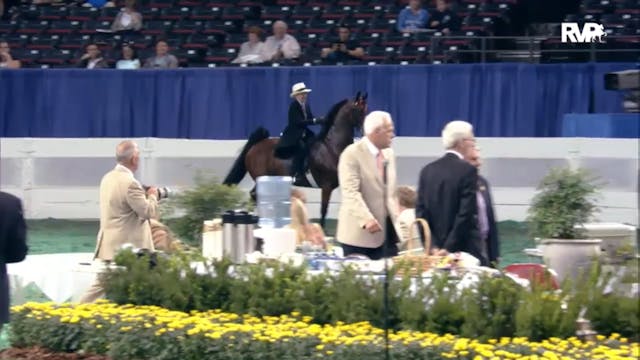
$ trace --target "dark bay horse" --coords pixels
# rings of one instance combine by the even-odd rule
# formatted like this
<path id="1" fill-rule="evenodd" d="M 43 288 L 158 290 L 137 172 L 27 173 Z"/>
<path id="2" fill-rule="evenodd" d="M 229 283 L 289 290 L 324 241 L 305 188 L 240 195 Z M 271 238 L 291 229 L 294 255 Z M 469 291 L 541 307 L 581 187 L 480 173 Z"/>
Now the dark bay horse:
<path id="1" fill-rule="evenodd" d="M 367 93 L 362 95 L 359 91 L 354 99 L 345 99 L 334 105 L 326 117 L 322 128 L 311 144 L 309 150 L 308 168 L 312 179 L 303 179 L 293 185 L 311 188 L 320 188 L 322 192 L 321 203 L 321 226 L 324 227 L 329 202 L 333 190 L 339 186 L 337 171 L 339 157 L 343 150 L 353 142 L 355 128 L 361 129 L 363 124 L 367 106 Z M 248 171 L 254 181 L 260 176 L 290 176 L 291 159 L 284 160 L 276 157 L 273 153 L 280 138 L 270 137 L 269 132 L 264 127 L 260 127 L 250 135 L 248 140 L 223 183 L 227 185 L 234 185 L 240 183 Z M 251 194 L 255 201 L 255 185 Z"/>

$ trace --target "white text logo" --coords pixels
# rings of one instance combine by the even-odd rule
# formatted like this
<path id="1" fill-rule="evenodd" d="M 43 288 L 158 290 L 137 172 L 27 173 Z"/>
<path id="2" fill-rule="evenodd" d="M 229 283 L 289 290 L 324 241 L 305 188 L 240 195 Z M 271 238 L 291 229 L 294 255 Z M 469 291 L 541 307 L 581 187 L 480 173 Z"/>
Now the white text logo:
<path id="1" fill-rule="evenodd" d="M 603 25 L 590 22 L 584 24 L 581 32 L 578 23 L 561 23 L 561 41 L 564 43 L 570 42 L 571 43 L 591 43 L 596 42 L 603 43 L 602 38 L 607 36 Z"/>

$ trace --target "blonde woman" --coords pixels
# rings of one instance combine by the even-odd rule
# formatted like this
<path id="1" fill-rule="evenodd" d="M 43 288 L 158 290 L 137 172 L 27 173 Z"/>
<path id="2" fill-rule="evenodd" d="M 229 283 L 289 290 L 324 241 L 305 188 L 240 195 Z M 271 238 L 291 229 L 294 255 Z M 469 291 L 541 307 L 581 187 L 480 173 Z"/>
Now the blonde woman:
<path id="1" fill-rule="evenodd" d="M 422 248 L 419 232 L 414 231 L 414 237 L 411 236 L 411 228 L 416 218 L 415 213 L 416 196 L 416 191 L 412 188 L 408 186 L 399 186 L 396 190 L 396 194 L 399 206 L 399 214 L 396 221 L 396 227 L 399 231 L 398 235 L 400 239 L 399 246 L 398 244 L 399 251 L 405 251 L 409 249 L 418 249 Z"/>
<path id="2" fill-rule="evenodd" d="M 306 197 L 303 192 L 298 189 L 292 189 L 291 196 L 291 228 L 295 229 L 297 233 L 297 243 L 301 244 L 305 241 L 309 241 L 312 245 L 324 247 L 326 246 L 325 239 L 325 235 L 319 224 L 309 222 L 306 206 Z"/>

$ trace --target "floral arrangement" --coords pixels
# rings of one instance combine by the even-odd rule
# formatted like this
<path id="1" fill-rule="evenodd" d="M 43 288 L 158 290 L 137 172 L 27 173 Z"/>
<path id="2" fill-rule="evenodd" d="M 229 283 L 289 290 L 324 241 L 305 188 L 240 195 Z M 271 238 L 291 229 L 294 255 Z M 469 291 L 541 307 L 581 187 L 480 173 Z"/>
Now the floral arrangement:
<path id="1" fill-rule="evenodd" d="M 347 324 L 339 322 L 333 325 L 312 324 L 312 318 L 295 312 L 287 315 L 257 317 L 223 312 L 219 310 L 183 312 L 169 310 L 156 306 L 116 305 L 105 300 L 92 304 L 27 303 L 13 308 L 13 318 L 10 337 L 13 345 L 20 347 L 38 346 L 61 352 L 73 352 L 109 355 L 113 360 L 126 359 L 221 359 L 339 359 L 343 360 L 379 358 L 384 350 L 384 331 L 366 322 Z M 424 359 L 428 358 L 479 359 L 637 359 L 640 355 L 640 344 L 633 343 L 617 334 L 607 337 L 599 336 L 596 341 L 583 342 L 574 337 L 566 339 L 552 338 L 538 342 L 529 341 L 525 338 L 498 338 L 482 342 L 449 334 L 439 335 L 430 332 L 399 331 L 390 333 L 390 353 L 392 359 Z"/>

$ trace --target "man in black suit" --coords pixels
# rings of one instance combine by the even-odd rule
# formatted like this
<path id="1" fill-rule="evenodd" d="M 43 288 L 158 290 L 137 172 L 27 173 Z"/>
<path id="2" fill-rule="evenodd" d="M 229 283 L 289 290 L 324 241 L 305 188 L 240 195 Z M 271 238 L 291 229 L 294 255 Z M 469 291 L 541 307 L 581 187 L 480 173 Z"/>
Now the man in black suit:
<path id="1" fill-rule="evenodd" d="M 446 125 L 442 132 L 442 138 L 444 146 L 447 150 L 445 155 L 439 159 L 425 166 L 420 173 L 416 207 L 416 217 L 426 220 L 430 226 L 432 234 L 432 251 L 437 254 L 443 254 L 447 252 L 466 252 L 479 259 L 483 266 L 488 266 L 488 256 L 480 241 L 477 217 L 478 211 L 476 193 L 478 181 L 477 169 L 464 160 L 465 156 L 475 147 L 475 139 L 472 126 L 468 122 L 460 121 L 452 121 Z"/>
<path id="2" fill-rule="evenodd" d="M 313 132 L 307 128 L 307 125 L 317 124 L 321 122 L 321 119 L 316 119 L 313 115 L 307 99 L 309 94 L 312 90 L 307 88 L 305 84 L 301 82 L 293 85 L 290 97 L 294 98 L 289 107 L 288 116 L 288 124 L 281 137 L 275 151 L 276 156 L 283 159 L 287 159 L 294 156 L 293 163 L 293 177 L 303 177 L 306 172 L 306 160 L 309 147 L 315 136 Z"/>
<path id="3" fill-rule="evenodd" d="M 478 223 L 481 241 L 486 244 L 489 264 L 492 267 L 497 267 L 500 254 L 498 232 L 494 209 L 488 181 L 478 173 L 478 189 L 477 193 L 478 213 Z M 466 159 L 470 164 L 474 166 L 479 170 L 481 165 L 481 161 L 479 149 L 476 146 L 469 154 Z"/>
<path id="4" fill-rule="evenodd" d="M 10 194 L 4 192 L 0 192 L 0 331 L 4 324 L 9 323 L 9 310 L 10 302 L 9 283 L 7 273 L 6 264 L 20 262 L 26 257 L 28 250 L 26 242 L 26 224 L 23 215 L 21 200 Z"/>

